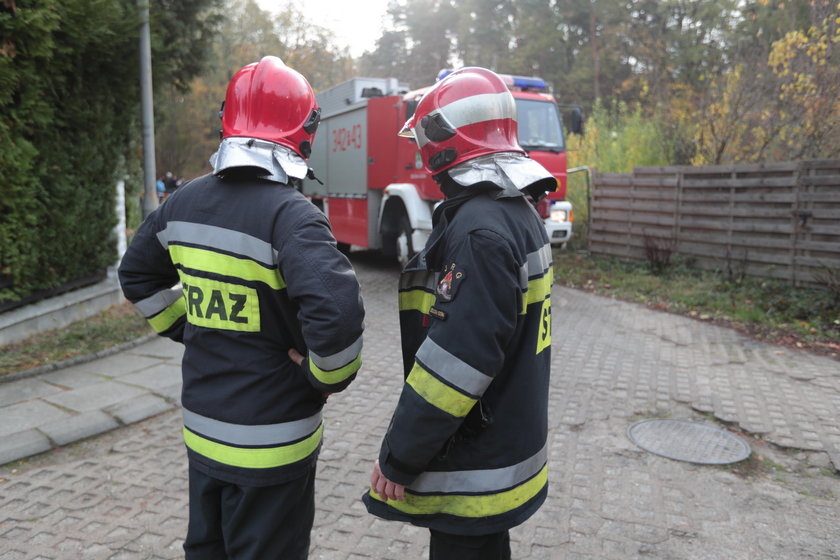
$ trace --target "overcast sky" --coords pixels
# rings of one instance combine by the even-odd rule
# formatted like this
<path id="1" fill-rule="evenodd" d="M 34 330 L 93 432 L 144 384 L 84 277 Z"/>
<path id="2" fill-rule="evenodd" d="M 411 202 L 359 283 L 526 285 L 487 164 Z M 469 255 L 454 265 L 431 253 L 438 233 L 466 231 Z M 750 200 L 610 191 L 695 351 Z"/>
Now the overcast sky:
<path id="1" fill-rule="evenodd" d="M 349 46 L 352 56 L 357 57 L 367 50 L 372 50 L 381 34 L 382 27 L 389 0 L 309 0 L 305 2 L 292 0 L 294 4 L 306 14 L 307 20 L 333 31 L 337 45 Z M 273 12 L 278 8 L 289 4 L 288 0 L 256 0 L 262 9 Z"/>

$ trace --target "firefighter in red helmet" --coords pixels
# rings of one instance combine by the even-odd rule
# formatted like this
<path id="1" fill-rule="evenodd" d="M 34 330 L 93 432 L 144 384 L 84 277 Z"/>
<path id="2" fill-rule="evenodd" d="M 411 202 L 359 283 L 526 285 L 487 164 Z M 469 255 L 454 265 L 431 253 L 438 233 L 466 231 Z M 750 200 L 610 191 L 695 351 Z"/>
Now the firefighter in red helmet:
<path id="1" fill-rule="evenodd" d="M 405 268 L 398 287 L 405 383 L 371 475 L 371 490 L 362 497 L 369 512 L 377 516 L 430 528 L 430 559 L 485 560 L 510 559 L 509 529 L 527 520 L 545 501 L 547 490 L 547 418 L 551 332 L 552 255 L 546 231 L 532 203 L 556 187 L 556 180 L 542 166 L 528 158 L 518 142 L 514 99 L 499 76 L 484 68 L 464 68 L 445 77 L 423 96 L 401 134 L 415 138 L 425 170 L 437 180 L 447 199 L 433 212 L 433 230 L 425 247 Z"/>
<path id="2" fill-rule="evenodd" d="M 158 333 L 184 344 L 182 401 L 185 442 L 189 461 L 189 523 L 184 546 L 186 559 L 306 559 L 314 516 L 315 467 L 323 433 L 322 410 L 327 394 L 346 389 L 360 368 L 364 311 L 359 286 L 348 259 L 338 251 L 326 217 L 295 188 L 309 173 L 307 162 L 320 117 L 315 97 L 305 78 L 270 55 L 239 70 L 231 79 L 221 113 L 222 139 L 218 150 L 211 158 L 213 172 L 184 184 L 141 225 L 118 269 L 122 290 Z"/>

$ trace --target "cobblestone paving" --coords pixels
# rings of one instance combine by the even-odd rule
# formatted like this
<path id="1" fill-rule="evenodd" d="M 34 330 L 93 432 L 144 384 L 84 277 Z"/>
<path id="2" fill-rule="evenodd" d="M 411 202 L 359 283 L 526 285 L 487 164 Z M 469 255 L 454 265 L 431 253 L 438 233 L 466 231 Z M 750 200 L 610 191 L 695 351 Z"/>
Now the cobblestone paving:
<path id="1" fill-rule="evenodd" d="M 831 360 L 752 342 L 729 330 L 556 286 L 554 293 L 553 375 L 551 392 L 550 495 L 542 510 L 512 533 L 514 559 L 531 559 L 833 559 L 839 559 L 840 480 L 836 470 L 840 445 L 840 364 Z M 177 410 L 33 458 L 0 467 L 0 560 L 70 559 L 111 560 L 181 558 L 186 521 L 186 462 Z M 394 287 L 398 271 L 370 254 L 353 254 L 368 312 L 363 371 L 348 391 L 329 398 L 325 416 L 325 439 L 316 486 L 317 508 L 310 559 L 417 559 L 427 557 L 427 532 L 411 526 L 379 520 L 367 514 L 359 499 L 366 488 L 371 465 L 397 399 L 402 379 Z M 673 461 L 643 451 L 630 442 L 624 432 L 633 421 L 652 417 L 684 418 L 727 425 L 751 442 L 753 457 L 738 466 L 712 467 Z M 172 399 L 171 388 L 160 396 Z"/>

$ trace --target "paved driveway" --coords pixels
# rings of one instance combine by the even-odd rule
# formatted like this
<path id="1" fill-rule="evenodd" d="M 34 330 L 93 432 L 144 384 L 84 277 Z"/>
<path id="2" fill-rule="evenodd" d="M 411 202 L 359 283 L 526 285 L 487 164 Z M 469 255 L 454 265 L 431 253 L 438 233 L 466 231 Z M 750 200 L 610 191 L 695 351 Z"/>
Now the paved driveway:
<path id="1" fill-rule="evenodd" d="M 534 518 L 512 531 L 514 559 L 536 559 L 827 559 L 839 559 L 840 481 L 836 469 L 840 444 L 840 362 L 753 342 L 728 329 L 555 286 L 553 293 L 553 374 L 550 401 L 550 497 Z M 173 404 L 168 412 L 0 469 L 0 560 L 69 559 L 99 560 L 179 558 L 186 524 L 186 461 L 180 434 L 180 419 L 172 388 L 152 371 L 148 373 L 162 388 L 154 398 Z M 314 559 L 417 559 L 427 557 L 427 532 L 407 525 L 382 521 L 368 515 L 359 501 L 400 389 L 402 379 L 395 291 L 398 269 L 370 253 L 353 253 L 368 312 L 363 371 L 348 391 L 331 397 L 325 413 L 325 444 L 319 463 L 316 491 L 318 505 L 310 557 Z M 654 417 L 692 419 L 743 433 L 752 446 L 753 457 L 735 467 L 702 466 L 668 459 L 640 450 L 625 435 L 633 421 Z M 119 378 L 120 364 L 150 363 L 149 369 L 175 365 L 181 349 L 172 342 L 156 340 L 87 366 L 124 390 L 137 384 Z M 61 411 L 62 401 L 57 396 L 49 402 Z"/>

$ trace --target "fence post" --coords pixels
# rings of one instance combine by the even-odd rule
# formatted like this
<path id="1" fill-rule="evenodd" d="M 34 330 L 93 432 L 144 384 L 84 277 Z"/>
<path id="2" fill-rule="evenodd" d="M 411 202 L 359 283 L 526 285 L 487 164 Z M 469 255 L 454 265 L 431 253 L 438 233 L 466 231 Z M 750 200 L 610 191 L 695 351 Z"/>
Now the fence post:
<path id="1" fill-rule="evenodd" d="M 634 226 L 634 212 L 636 205 L 635 193 L 636 175 L 636 168 L 634 168 L 630 176 L 630 190 L 628 218 L 628 226 L 626 232 L 626 245 L 625 254 L 628 255 L 632 254 L 633 224 Z"/>
<path id="2" fill-rule="evenodd" d="M 799 226 L 798 224 L 800 180 L 800 167 L 801 163 L 798 163 L 794 171 L 795 180 L 793 180 L 791 210 L 791 227 L 790 250 L 790 265 L 791 273 L 790 280 L 793 286 L 797 286 L 797 261 L 796 257 L 798 233 Z"/>
<path id="3" fill-rule="evenodd" d="M 574 173 L 583 172 L 585 176 L 586 192 L 585 191 L 586 207 L 586 248 L 588 252 L 590 250 L 591 215 L 591 209 L 592 195 L 591 191 L 592 187 L 592 181 L 591 176 L 594 172 L 594 170 L 587 166 L 581 166 L 567 170 L 567 185 L 571 177 Z"/>
<path id="4" fill-rule="evenodd" d="M 118 266 L 127 248 L 126 229 L 125 194 L 125 180 L 119 180 L 116 185 L 116 203 L 117 223 L 114 230 L 117 240 L 117 249 L 118 257 L 116 263 Z"/>
<path id="5" fill-rule="evenodd" d="M 674 213 L 674 232 L 673 236 L 675 252 L 680 255 L 680 229 L 682 209 L 683 185 L 683 177 L 686 170 L 682 167 L 678 167 L 676 171 L 676 177 Z"/>

